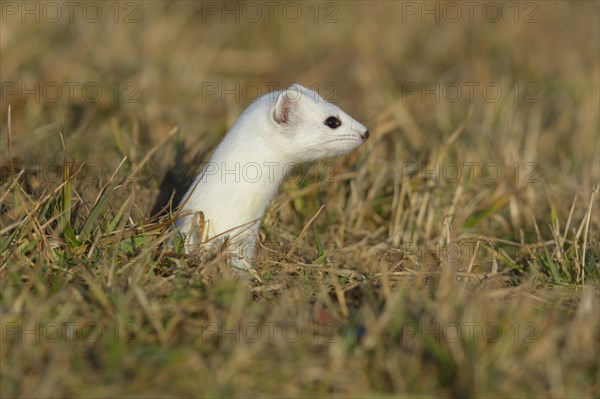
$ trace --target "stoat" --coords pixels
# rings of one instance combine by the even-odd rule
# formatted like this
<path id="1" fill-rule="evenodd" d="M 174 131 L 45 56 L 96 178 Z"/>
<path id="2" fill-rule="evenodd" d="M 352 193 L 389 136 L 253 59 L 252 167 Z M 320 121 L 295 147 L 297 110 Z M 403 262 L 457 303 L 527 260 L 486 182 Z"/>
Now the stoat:
<path id="1" fill-rule="evenodd" d="M 212 157 L 190 187 L 179 205 L 181 217 L 175 224 L 185 240 L 185 249 L 188 254 L 208 243 L 222 242 L 228 236 L 228 250 L 231 254 L 231 263 L 234 268 L 245 269 L 250 267 L 262 218 L 268 205 L 286 175 L 295 165 L 341 155 L 347 153 L 368 139 L 369 133 L 367 128 L 335 105 L 328 102 L 315 92 L 298 84 L 293 84 L 286 89 L 265 94 L 253 102 L 239 117 L 215 151 Z M 200 211 L 204 217 L 204 223 L 199 219 Z"/>

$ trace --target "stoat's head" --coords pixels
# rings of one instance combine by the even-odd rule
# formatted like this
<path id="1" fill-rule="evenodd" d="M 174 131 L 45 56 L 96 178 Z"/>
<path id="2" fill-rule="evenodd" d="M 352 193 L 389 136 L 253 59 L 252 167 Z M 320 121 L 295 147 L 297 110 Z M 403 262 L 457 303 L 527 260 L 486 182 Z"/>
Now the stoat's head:
<path id="1" fill-rule="evenodd" d="M 272 137 L 279 149 L 285 152 L 297 162 L 306 162 L 345 154 L 367 140 L 369 136 L 368 129 L 335 105 L 328 102 L 315 92 L 298 84 L 294 84 L 279 93 L 272 104 L 270 115 L 271 121 L 278 127 L 276 137 Z"/>

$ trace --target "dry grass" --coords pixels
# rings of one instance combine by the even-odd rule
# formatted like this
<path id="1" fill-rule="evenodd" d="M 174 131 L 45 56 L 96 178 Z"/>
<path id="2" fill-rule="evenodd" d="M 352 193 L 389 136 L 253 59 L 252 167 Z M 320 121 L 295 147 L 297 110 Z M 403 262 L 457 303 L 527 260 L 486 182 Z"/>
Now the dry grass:
<path id="1" fill-rule="evenodd" d="M 304 16 L 296 23 L 264 15 L 259 23 L 220 20 L 199 3 L 118 3 L 118 17 L 106 2 L 99 23 L 86 22 L 76 8 L 74 23 L 65 15 L 57 22 L 22 20 L 4 8 L 0 39 L 2 87 L 2 175 L 0 199 L 1 397 L 120 396 L 318 396 L 598 397 L 600 225 L 599 66 L 598 2 L 519 3 L 519 14 L 506 2 L 498 23 L 486 22 L 478 7 L 471 23 L 465 5 L 459 22 L 422 20 L 406 7 L 422 3 L 358 2 L 319 6 L 319 21 L 334 10 L 337 23 L 314 23 L 314 3 L 299 4 Z M 230 278 L 219 257 L 206 262 L 161 250 L 168 231 L 168 213 L 151 220 L 155 212 L 168 204 L 174 189 L 180 193 L 256 91 L 267 82 L 295 82 L 314 87 L 371 128 L 371 140 L 347 157 L 308 168 L 285 184 L 265 217 L 256 277 L 251 284 Z M 246 88 L 246 97 L 207 95 L 207 87 Z M 92 102 L 80 88 L 91 82 L 101 86 L 103 97 Z M 497 102 L 481 91 L 487 83 L 504 90 Z M 433 94 L 411 93 L 424 82 Z M 137 22 L 123 23 L 135 4 Z M 64 89 L 57 101 L 52 101 L 54 83 Z M 39 83 L 40 97 L 23 91 Z M 464 90 L 454 102 L 453 81 Z M 64 82 L 78 83 L 71 97 Z M 537 22 L 523 23 L 532 10 Z"/>

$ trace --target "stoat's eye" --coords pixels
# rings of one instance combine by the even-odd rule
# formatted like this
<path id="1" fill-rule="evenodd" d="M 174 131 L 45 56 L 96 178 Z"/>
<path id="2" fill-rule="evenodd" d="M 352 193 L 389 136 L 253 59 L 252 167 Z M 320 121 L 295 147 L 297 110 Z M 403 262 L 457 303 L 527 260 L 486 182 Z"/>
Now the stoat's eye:
<path id="1" fill-rule="evenodd" d="M 331 116 L 327 118 L 324 123 L 325 125 L 332 129 L 336 129 L 337 128 L 341 125 L 341 122 L 337 117 Z"/>

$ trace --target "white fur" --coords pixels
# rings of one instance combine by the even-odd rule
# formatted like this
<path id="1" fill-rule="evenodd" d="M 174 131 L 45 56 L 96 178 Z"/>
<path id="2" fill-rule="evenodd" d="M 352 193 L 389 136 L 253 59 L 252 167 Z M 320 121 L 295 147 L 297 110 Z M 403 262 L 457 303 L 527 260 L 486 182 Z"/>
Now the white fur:
<path id="1" fill-rule="evenodd" d="M 242 114 L 216 149 L 211 159 L 184 196 L 180 206 L 182 213 L 188 215 L 178 220 L 177 227 L 186 239 L 186 252 L 192 252 L 199 244 L 197 227 L 197 212 L 202 211 L 208 228 L 208 238 L 229 236 L 229 246 L 234 255 L 232 264 L 238 268 L 248 268 L 254 253 L 257 234 L 265 210 L 285 176 L 286 171 L 294 170 L 293 165 L 345 154 L 365 141 L 368 136 L 367 128 L 334 105 L 321 98 L 317 93 L 295 83 L 287 89 L 266 94 L 254 101 Z M 338 128 L 332 129 L 323 122 L 331 116 L 337 117 L 343 123 Z"/>

